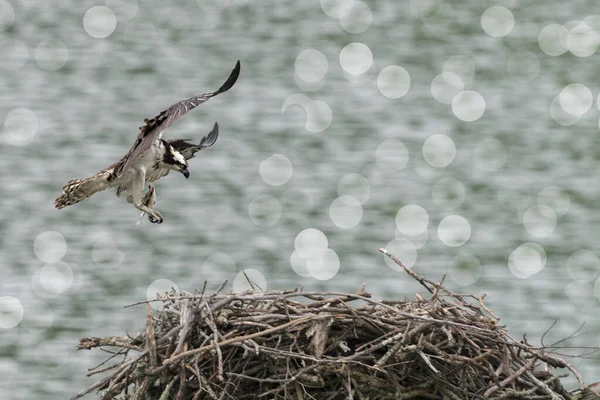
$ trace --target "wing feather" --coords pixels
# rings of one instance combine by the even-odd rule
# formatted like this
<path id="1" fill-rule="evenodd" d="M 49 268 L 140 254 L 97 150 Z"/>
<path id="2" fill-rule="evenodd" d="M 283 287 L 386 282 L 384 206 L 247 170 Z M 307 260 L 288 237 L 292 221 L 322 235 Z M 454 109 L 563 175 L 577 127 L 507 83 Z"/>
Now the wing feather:
<path id="1" fill-rule="evenodd" d="M 240 70 L 240 63 L 239 60 L 228 78 L 222 86 L 216 91 L 192 97 L 174 104 L 151 119 L 144 119 L 144 125 L 140 127 L 140 131 L 136 140 L 133 145 L 123 159 L 116 164 L 114 171 L 109 180 L 119 177 L 121 173 L 129 168 L 139 156 L 151 147 L 155 140 L 160 139 L 163 131 L 185 114 L 211 98 L 227 91 L 235 84 L 239 76 Z"/>
<path id="2" fill-rule="evenodd" d="M 158 180 L 163 177 L 168 175 L 170 171 L 170 169 L 166 168 L 157 168 L 150 171 L 147 171 L 146 177 L 146 181 L 147 183 L 154 182 Z"/>
<path id="3" fill-rule="evenodd" d="M 212 146 L 216 141 L 218 137 L 219 132 L 219 128 L 218 123 L 215 122 L 212 130 L 205 136 L 200 140 L 199 144 L 188 143 L 187 141 L 191 139 L 172 139 L 167 142 L 172 146 L 178 151 L 188 160 L 194 157 L 195 153 L 199 151 Z"/>

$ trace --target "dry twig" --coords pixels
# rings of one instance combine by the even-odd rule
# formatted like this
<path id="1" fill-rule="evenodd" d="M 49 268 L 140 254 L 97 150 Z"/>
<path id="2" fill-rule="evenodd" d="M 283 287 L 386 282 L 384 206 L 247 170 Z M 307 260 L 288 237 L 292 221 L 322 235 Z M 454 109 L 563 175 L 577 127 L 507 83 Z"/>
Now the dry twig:
<path id="1" fill-rule="evenodd" d="M 453 293 L 443 286 L 418 275 L 384 249 L 380 249 L 423 286 L 432 296 L 418 301 L 382 301 L 373 299 L 363 288 L 357 293 L 306 293 L 298 290 L 223 294 L 219 291 L 212 295 L 171 292 L 155 300 L 163 303 L 163 310 L 155 316 L 148 312 L 146 329 L 136 337 L 84 338 L 80 340 L 79 349 L 117 347 L 123 361 L 89 373 L 107 373 L 105 377 L 72 399 L 77 399 L 94 390 L 103 391 L 103 399 L 253 399 L 257 397 L 272 399 L 406 399 L 410 398 L 453 399 L 569 399 L 557 376 L 549 375 L 540 379 L 539 368 L 546 364 L 566 369 L 580 379 L 576 369 L 547 348 L 538 348 L 514 340 L 498 322 L 498 318 L 483 304 L 483 297 Z M 140 352 L 134 357 L 127 356 L 134 351 Z"/>

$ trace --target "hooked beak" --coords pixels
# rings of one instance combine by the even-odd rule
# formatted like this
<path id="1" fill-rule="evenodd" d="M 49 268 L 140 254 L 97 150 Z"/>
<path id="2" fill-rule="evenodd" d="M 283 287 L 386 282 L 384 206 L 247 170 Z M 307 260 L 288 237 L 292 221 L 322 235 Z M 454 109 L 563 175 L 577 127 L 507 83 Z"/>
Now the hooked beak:
<path id="1" fill-rule="evenodd" d="M 188 179 L 190 174 L 188 170 L 187 169 L 185 170 L 180 171 L 186 179 Z"/>

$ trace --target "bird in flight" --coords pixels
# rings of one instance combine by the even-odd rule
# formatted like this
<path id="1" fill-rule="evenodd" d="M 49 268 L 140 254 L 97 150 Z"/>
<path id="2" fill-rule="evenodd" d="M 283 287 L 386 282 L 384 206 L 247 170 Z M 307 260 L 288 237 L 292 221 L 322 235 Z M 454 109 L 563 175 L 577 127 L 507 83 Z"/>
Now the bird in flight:
<path id="1" fill-rule="evenodd" d="M 196 152 L 197 152 L 213 145 L 217 141 L 219 130 L 218 123 L 215 124 L 212 130 L 207 136 L 203 137 L 198 145 L 186 142 L 190 139 L 172 139 L 167 141 L 173 148 L 181 153 L 186 160 L 193 158 Z M 153 184 L 149 184 L 148 190 L 142 199 L 142 203 L 149 208 L 152 209 L 156 203 L 156 190 Z M 165 174 L 153 179 L 148 179 L 148 181 L 154 181 L 159 179 L 160 177 L 168 174 L 170 170 L 167 169 L 160 172 Z M 138 220 L 137 225 L 139 226 L 146 212 L 142 211 L 140 218 Z M 148 215 L 149 222 L 157 222 L 152 215 Z"/>
<path id="2" fill-rule="evenodd" d="M 212 97 L 228 91 L 237 81 L 240 71 L 239 60 L 225 83 L 216 91 L 192 97 L 174 104 L 151 119 L 145 119 L 136 140 L 125 156 L 120 160 L 92 176 L 87 178 L 72 180 L 64 186 L 62 195 L 55 200 L 55 208 L 60 209 L 77 203 L 90 197 L 97 192 L 111 188 L 115 188 L 118 197 L 124 191 L 128 192 L 127 201 L 143 213 L 148 214 L 148 219 L 154 223 L 162 223 L 164 219 L 160 212 L 153 208 L 156 201 L 156 191 L 152 183 L 167 175 L 172 170 L 182 173 L 186 179 L 189 177 L 188 160 L 194 157 L 195 153 L 214 144 L 218 136 L 218 124 L 215 123 L 213 130 L 196 145 L 186 141 L 190 139 L 178 139 L 166 140 L 162 139 L 162 133 L 179 118 Z M 144 195 L 145 185 L 149 185 L 149 191 Z"/>

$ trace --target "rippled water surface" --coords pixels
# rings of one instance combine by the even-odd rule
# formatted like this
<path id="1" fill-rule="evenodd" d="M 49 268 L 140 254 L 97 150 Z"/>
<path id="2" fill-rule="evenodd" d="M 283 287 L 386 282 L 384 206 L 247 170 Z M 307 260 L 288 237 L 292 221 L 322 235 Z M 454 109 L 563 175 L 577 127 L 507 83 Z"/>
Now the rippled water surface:
<path id="1" fill-rule="evenodd" d="M 58 2 L 0 0 L 0 121 L 4 121 L 0 145 L 0 362 L 2 399 L 65 399 L 93 382 L 84 372 L 102 360 L 102 352 L 75 352 L 78 337 L 137 333 L 144 323 L 144 307 L 122 308 L 174 283 L 184 291 L 229 279 L 228 289 L 246 289 L 235 275 L 245 268 L 253 279 L 270 289 L 357 290 L 363 283 L 378 298 L 411 298 L 422 289 L 405 274 L 390 268 L 377 248 L 386 247 L 422 275 L 444 281 L 451 290 L 487 294 L 486 301 L 516 339 L 525 334 L 532 345 L 558 320 L 544 340 L 548 344 L 567 336 L 583 324 L 587 334 L 567 343 L 574 346 L 599 346 L 600 261 L 597 163 L 600 159 L 597 48 L 600 38 L 600 17 L 588 15 L 595 1 L 545 2 L 536 7 L 517 1 L 302 1 L 257 2 L 245 0 Z M 218 88 L 239 58 L 243 72 L 234 88 L 192 111 L 165 133 L 165 138 L 202 138 L 218 120 L 221 132 L 217 143 L 190 162 L 190 179 L 174 173 L 157 183 L 158 207 L 166 219 L 162 225 L 136 224 L 139 212 L 109 191 L 97 194 L 90 200 L 59 211 L 52 204 L 68 180 L 92 175 L 121 157 L 132 143 L 141 123 L 180 99 Z M 598 380 L 598 355 L 574 362 L 589 383 Z"/>

